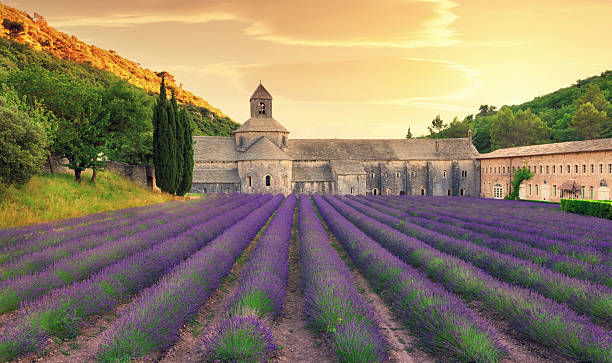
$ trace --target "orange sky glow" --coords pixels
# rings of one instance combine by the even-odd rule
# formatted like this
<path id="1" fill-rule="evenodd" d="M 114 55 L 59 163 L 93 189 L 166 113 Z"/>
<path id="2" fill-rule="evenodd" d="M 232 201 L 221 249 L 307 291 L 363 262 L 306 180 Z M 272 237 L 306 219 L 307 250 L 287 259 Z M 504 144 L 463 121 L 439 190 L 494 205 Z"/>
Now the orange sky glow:
<path id="1" fill-rule="evenodd" d="M 240 123 L 249 117 L 248 99 L 260 80 L 274 97 L 274 117 L 290 130 L 293 138 L 403 138 L 409 125 L 415 135 L 424 134 L 433 117 L 439 113 L 446 122 L 477 112 L 480 104 L 504 105 L 520 103 L 612 68 L 612 49 L 609 42 L 612 2 L 607 0 L 517 0 L 513 1 L 387 0 L 312 0 L 308 1 L 184 0 L 109 0 L 105 1 L 53 0 L 19 0 L 5 3 L 21 10 L 43 14 L 49 24 L 86 42 L 118 53 L 155 71 L 168 70 L 183 87 L 205 99 Z"/>

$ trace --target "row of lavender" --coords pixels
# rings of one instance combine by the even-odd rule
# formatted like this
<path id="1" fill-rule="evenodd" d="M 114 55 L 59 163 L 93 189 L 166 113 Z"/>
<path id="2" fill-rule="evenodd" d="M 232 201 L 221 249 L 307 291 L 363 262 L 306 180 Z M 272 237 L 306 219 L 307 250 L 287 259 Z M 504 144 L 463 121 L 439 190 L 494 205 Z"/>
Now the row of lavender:
<path id="1" fill-rule="evenodd" d="M 80 282 L 71 283 L 67 281 L 64 287 L 50 289 L 44 286 L 38 297 L 24 296 L 29 302 L 23 303 L 16 316 L 0 327 L 0 360 L 6 361 L 43 347 L 48 337 L 70 338 L 76 335 L 81 324 L 91 316 L 109 312 L 141 290 L 153 284 L 182 261 L 207 245 L 225 230 L 256 211 L 267 211 L 279 204 L 282 197 L 273 198 L 269 195 L 264 196 L 230 197 L 221 208 L 206 208 L 200 215 L 200 219 L 177 230 L 161 232 L 156 243 L 150 244 L 145 248 L 120 255 L 113 259 L 114 253 L 105 254 L 102 250 L 99 256 L 108 256 L 106 266 L 93 269 L 97 271 L 84 275 Z M 38 292 L 34 281 L 32 290 Z"/>
<path id="2" fill-rule="evenodd" d="M 512 230 L 518 226 L 523 232 L 576 244 L 594 247 L 603 251 L 610 251 L 612 237 L 609 232 L 612 222 L 601 218 L 578 216 L 548 209 L 535 208 L 519 204 L 480 198 L 476 200 L 471 198 L 444 198 L 432 197 L 428 198 L 410 197 L 384 196 L 385 200 L 398 202 L 406 206 L 429 209 L 453 217 L 469 221 L 476 221 L 486 225 Z"/>
<path id="3" fill-rule="evenodd" d="M 290 194 L 279 209 L 261 237 L 242 274 L 237 290 L 226 305 L 226 310 L 228 317 L 214 327 L 204 338 L 203 349 L 206 359 L 216 361 L 261 361 L 268 360 L 278 348 L 273 341 L 268 321 L 279 316 L 282 312 L 285 298 L 289 267 L 288 262 L 289 248 L 297 197 Z"/>
<path id="4" fill-rule="evenodd" d="M 244 202 L 246 198 L 238 197 L 217 201 L 221 203 L 215 208 L 216 203 L 204 203 L 194 215 L 179 216 L 170 223 L 158 225 L 125 238 L 107 241 L 96 247 L 84 250 L 74 255 L 62 258 L 42 268 L 36 272 L 0 281 L 0 312 L 6 312 L 18 308 L 20 304 L 39 297 L 50 290 L 71 284 L 86 278 L 106 267 L 138 252 L 147 250 L 176 236 L 193 227 L 232 210 Z M 46 257 L 43 250 L 42 258 Z"/>
<path id="5" fill-rule="evenodd" d="M 540 267 L 465 241 L 452 238 L 399 219 L 351 199 L 339 197 L 327 197 L 327 201 L 341 213 L 325 215 L 329 207 L 317 196 L 317 202 L 323 215 L 331 227 L 334 218 L 339 219 L 341 214 L 348 219 L 387 250 L 407 263 L 423 271 L 427 276 L 468 301 L 477 300 L 483 303 L 486 308 L 497 312 L 511 323 L 524 336 L 542 344 L 556 348 L 571 358 L 587 361 L 612 361 L 611 343 L 612 337 L 609 330 L 592 323 L 589 319 L 574 312 L 568 306 L 580 312 L 588 312 L 593 320 L 602 322 L 609 327 L 611 295 L 608 288 L 557 275 Z M 342 228 L 338 227 L 334 232 L 340 235 L 351 228 L 348 222 Z M 529 289 L 513 286 L 498 279 L 504 280 L 512 284 L 525 286 Z M 541 295 L 543 294 L 564 303 L 558 303 Z M 462 260 L 473 261 L 479 268 Z"/>

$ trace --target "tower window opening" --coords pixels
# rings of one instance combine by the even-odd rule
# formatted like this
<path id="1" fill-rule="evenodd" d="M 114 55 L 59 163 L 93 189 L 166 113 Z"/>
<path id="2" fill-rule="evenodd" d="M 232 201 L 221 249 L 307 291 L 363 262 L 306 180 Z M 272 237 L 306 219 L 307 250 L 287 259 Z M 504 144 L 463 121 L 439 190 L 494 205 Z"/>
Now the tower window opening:
<path id="1" fill-rule="evenodd" d="M 264 102 L 260 102 L 258 108 L 258 113 L 262 115 L 265 115 L 266 113 L 265 107 L 265 103 Z"/>

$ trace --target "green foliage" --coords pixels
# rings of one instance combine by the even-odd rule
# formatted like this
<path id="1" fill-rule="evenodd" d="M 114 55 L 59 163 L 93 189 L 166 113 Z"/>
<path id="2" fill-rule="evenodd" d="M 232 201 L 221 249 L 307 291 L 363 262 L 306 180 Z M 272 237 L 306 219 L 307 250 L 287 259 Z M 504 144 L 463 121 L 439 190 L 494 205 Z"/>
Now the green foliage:
<path id="1" fill-rule="evenodd" d="M 448 126 L 443 122 L 439 114 L 432 120 L 431 126 L 427 126 L 431 136 L 438 133 Z"/>
<path id="2" fill-rule="evenodd" d="M 519 105 L 509 106 L 515 118 L 519 111 L 528 112 L 540 118 L 550 130 L 546 138 L 541 127 L 530 130 L 502 130 L 506 132 L 512 132 L 533 133 L 533 135 L 526 135 L 519 144 L 526 145 L 537 143 L 559 142 L 581 140 L 597 137 L 612 137 L 612 71 L 605 71 L 598 76 L 594 76 L 583 80 L 579 80 L 573 85 L 534 99 Z M 492 128 L 500 112 L 496 110 L 495 106 L 481 105 L 476 116 L 469 115 L 460 123 L 467 123 L 474 133 L 473 142 L 479 152 L 486 153 L 505 146 L 496 145 L 491 143 L 491 136 Z M 456 137 L 465 126 L 452 123 L 444 126 L 439 130 L 434 130 L 430 125 L 430 138 Z M 599 113 L 595 113 L 589 106 L 583 106 L 580 114 L 574 119 L 583 104 L 590 103 Z"/>
<path id="3" fill-rule="evenodd" d="M 579 199 L 561 199 L 561 209 L 566 212 L 575 213 L 584 215 L 588 215 L 597 217 L 602 218 L 612 219 L 612 201 L 583 200 Z"/>
<path id="4" fill-rule="evenodd" d="M 174 125 L 174 117 L 173 106 L 167 99 L 165 84 L 165 76 L 162 76 L 162 81 L 160 87 L 160 92 L 158 100 L 153 112 L 154 116 L 153 122 L 154 126 L 154 133 L 153 142 L 156 183 L 163 192 L 174 193 L 176 189 L 176 131 Z"/>
<path id="5" fill-rule="evenodd" d="M 470 123 L 467 119 L 460 121 L 456 116 L 451 122 L 451 123 L 447 125 L 443 125 L 444 128 L 439 131 L 439 132 L 431 134 L 429 137 L 434 138 L 462 138 L 467 137 L 468 131 L 470 127 Z M 430 133 L 432 131 L 430 128 Z"/>
<path id="6" fill-rule="evenodd" d="M 491 143 L 494 149 L 546 143 L 550 141 L 550 130 L 546 124 L 536 115 L 532 113 L 530 109 L 524 110 L 518 110 L 515 114 L 509 106 L 504 106 L 496 115 L 491 125 L 490 136 L 491 134 Z"/>
<path id="7" fill-rule="evenodd" d="M 504 198 L 510 200 L 517 200 L 519 196 L 520 186 L 523 181 L 529 179 L 535 175 L 529 169 L 526 164 L 523 168 L 518 168 L 514 174 L 511 184 L 512 184 L 512 190 L 509 195 Z"/>
<path id="8" fill-rule="evenodd" d="M 193 139 L 189 120 L 185 108 L 181 108 L 179 120 L 180 118 L 182 125 L 182 129 L 184 133 L 183 138 L 183 164 L 182 179 L 177 191 L 177 195 L 183 196 L 191 190 L 192 183 L 194 162 L 193 157 Z"/>
<path id="9" fill-rule="evenodd" d="M 414 137 L 411 131 L 411 128 L 409 127 L 405 137 L 407 139 L 412 139 Z"/>
<path id="10" fill-rule="evenodd" d="M 26 184 L 34 174 L 40 171 L 45 160 L 47 141 L 44 124 L 47 120 L 44 113 L 40 113 L 39 109 L 29 107 L 23 100 L 18 98 L 15 93 L 3 88 L 0 97 L 0 182 L 7 185 L 16 184 Z"/>
<path id="11" fill-rule="evenodd" d="M 173 113 L 175 133 L 175 143 L 176 151 L 175 149 L 176 161 L 176 171 L 175 175 L 174 192 L 177 194 L 182 181 L 182 177 L 184 166 L 184 133 L 182 127 L 182 121 L 180 118 L 181 116 L 179 112 L 177 103 L 174 91 L 172 91 L 171 106 L 172 113 Z"/>

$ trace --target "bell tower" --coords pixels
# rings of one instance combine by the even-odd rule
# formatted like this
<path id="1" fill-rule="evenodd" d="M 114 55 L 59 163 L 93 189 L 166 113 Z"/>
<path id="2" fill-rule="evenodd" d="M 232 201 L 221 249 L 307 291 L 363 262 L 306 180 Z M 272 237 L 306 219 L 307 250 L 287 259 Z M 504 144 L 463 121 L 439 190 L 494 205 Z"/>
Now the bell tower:
<path id="1" fill-rule="evenodd" d="M 272 97 L 270 94 L 263 86 L 260 81 L 259 85 L 253 94 L 250 99 L 251 118 L 272 118 Z"/>
<path id="2" fill-rule="evenodd" d="M 239 127 L 234 133 L 237 151 L 245 151 L 256 141 L 262 136 L 268 139 L 279 148 L 283 150 L 288 147 L 288 139 L 289 131 L 272 117 L 272 97 L 260 82 L 250 99 L 250 118 Z"/>

